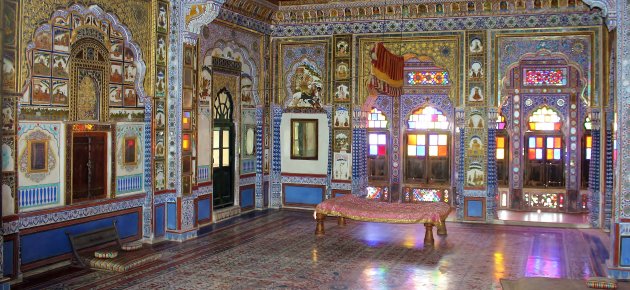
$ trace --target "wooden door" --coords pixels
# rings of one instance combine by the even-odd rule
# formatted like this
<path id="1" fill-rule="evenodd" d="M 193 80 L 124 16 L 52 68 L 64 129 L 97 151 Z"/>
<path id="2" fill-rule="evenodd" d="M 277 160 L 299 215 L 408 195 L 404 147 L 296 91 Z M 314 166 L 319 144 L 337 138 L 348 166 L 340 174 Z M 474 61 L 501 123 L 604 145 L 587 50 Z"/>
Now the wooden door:
<path id="1" fill-rule="evenodd" d="M 75 133 L 73 137 L 72 164 L 72 202 L 106 197 L 107 193 L 107 137 L 106 133 L 99 133 L 94 132 L 90 133 Z"/>
<path id="2" fill-rule="evenodd" d="M 232 140 L 234 139 L 233 128 L 232 124 L 226 124 L 222 125 L 216 123 L 213 132 L 213 148 L 212 152 L 213 168 L 213 208 L 217 209 L 232 206 L 234 203 L 234 191 L 233 187 L 234 179 L 234 146 Z"/>

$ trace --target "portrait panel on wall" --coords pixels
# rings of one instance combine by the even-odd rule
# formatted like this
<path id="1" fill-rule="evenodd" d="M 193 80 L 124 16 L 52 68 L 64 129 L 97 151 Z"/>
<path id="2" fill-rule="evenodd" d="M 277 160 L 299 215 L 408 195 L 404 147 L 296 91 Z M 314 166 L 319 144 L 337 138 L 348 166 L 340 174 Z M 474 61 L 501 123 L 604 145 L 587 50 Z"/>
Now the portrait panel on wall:
<path id="1" fill-rule="evenodd" d="M 184 195 L 190 195 L 191 193 L 191 176 L 183 176 L 182 179 L 182 190 Z"/>
<path id="2" fill-rule="evenodd" d="M 157 129 L 163 129 L 165 126 L 165 112 L 164 107 L 165 109 L 164 101 L 162 100 L 155 100 L 155 124 Z"/>
<path id="3" fill-rule="evenodd" d="M 204 59 L 204 63 L 201 69 L 200 79 L 200 83 L 199 104 L 205 106 L 209 105 L 211 97 L 212 85 L 212 73 L 211 69 L 212 57 L 207 55 Z"/>
<path id="4" fill-rule="evenodd" d="M 135 137 L 126 137 L 125 136 L 124 141 L 123 163 L 123 164 L 128 165 L 133 165 L 137 164 L 137 138 Z"/>
<path id="5" fill-rule="evenodd" d="M 72 17 L 72 25 L 74 29 L 81 27 L 83 24 L 83 19 L 81 15 L 73 14 Z"/>
<path id="6" fill-rule="evenodd" d="M 118 60 L 122 61 L 123 59 L 123 51 L 124 47 L 123 42 L 122 40 L 115 39 L 111 39 L 110 59 L 114 60 Z"/>
<path id="7" fill-rule="evenodd" d="M 479 53 L 483 52 L 483 45 L 480 38 L 478 37 L 474 37 L 470 39 L 469 49 L 471 53 Z"/>
<path id="8" fill-rule="evenodd" d="M 123 38 L 123 33 L 121 31 L 117 30 L 112 27 L 111 26 L 110 33 L 111 37 L 118 38 Z"/>
<path id="9" fill-rule="evenodd" d="M 482 140 L 479 136 L 473 136 L 468 143 L 468 156 L 479 156 L 484 154 L 484 151 L 485 147 Z"/>
<path id="10" fill-rule="evenodd" d="M 70 31 L 65 29 L 59 28 L 55 28 L 54 30 L 53 47 L 55 51 L 68 52 L 69 52 L 70 44 Z"/>
<path id="11" fill-rule="evenodd" d="M 254 101 L 253 82 L 250 76 L 242 76 L 241 79 L 241 104 L 244 106 L 254 106 Z"/>
<path id="12" fill-rule="evenodd" d="M 321 75 L 309 64 L 297 66 L 291 78 L 292 92 L 292 97 L 288 107 L 306 107 L 321 108 L 321 101 L 324 97 L 322 93 L 323 87 L 323 81 Z"/>
<path id="13" fill-rule="evenodd" d="M 68 81 L 66 80 L 53 80 L 52 97 L 52 104 L 55 105 L 64 105 L 64 106 L 68 105 Z"/>
<path id="14" fill-rule="evenodd" d="M 483 78 L 484 74 L 482 62 L 478 60 L 473 60 L 471 62 L 468 74 L 469 78 L 477 79 L 478 78 Z"/>
<path id="15" fill-rule="evenodd" d="M 347 107 L 342 105 L 337 105 L 335 108 L 333 121 L 333 125 L 334 127 L 343 128 L 348 128 L 350 125 L 350 116 L 349 111 Z"/>
<path id="16" fill-rule="evenodd" d="M 107 34 L 109 33 L 110 23 L 107 21 L 100 21 L 100 27 L 103 32 Z"/>
<path id="17" fill-rule="evenodd" d="M 8 99 L 9 98 L 5 98 L 3 101 L 2 116 L 2 130 L 5 131 L 14 131 L 15 127 L 15 110 L 16 110 L 14 106 Z"/>
<path id="18" fill-rule="evenodd" d="M 189 109 L 192 108 L 193 102 L 193 94 L 192 89 L 184 89 L 183 92 L 182 106 L 185 108 Z"/>
<path id="19" fill-rule="evenodd" d="M 68 61 L 69 57 L 67 55 L 59 54 L 53 54 L 52 65 L 52 71 L 53 77 L 62 78 L 67 78 L 69 77 L 68 70 Z"/>
<path id="20" fill-rule="evenodd" d="M 340 180 L 349 180 L 351 177 L 350 169 L 351 165 L 350 158 L 350 154 L 346 153 L 341 153 L 335 152 L 333 158 L 334 162 L 333 169 L 333 179 Z"/>
<path id="21" fill-rule="evenodd" d="M 127 83 L 131 83 L 135 82 L 136 74 L 137 73 L 136 66 L 133 64 L 129 63 L 125 63 L 124 66 L 124 82 Z"/>
<path id="22" fill-rule="evenodd" d="M 4 28 L 2 32 L 2 36 L 4 40 L 4 46 L 16 46 L 17 16 L 17 10 L 16 8 L 17 2 L 13 3 L 4 0 L 4 13 L 2 21 L 4 21 Z"/>
<path id="23" fill-rule="evenodd" d="M 474 114 L 468 119 L 467 126 L 469 128 L 483 129 L 484 127 L 484 121 L 482 116 L 478 114 Z"/>
<path id="24" fill-rule="evenodd" d="M 135 59 L 134 54 L 132 49 L 128 47 L 125 47 L 124 52 L 124 61 L 127 62 L 134 62 Z"/>
<path id="25" fill-rule="evenodd" d="M 168 20 L 167 17 L 167 8 L 168 10 L 167 4 L 162 2 L 158 2 L 158 12 L 157 27 L 157 31 L 160 32 L 166 33 L 167 31 Z"/>
<path id="26" fill-rule="evenodd" d="M 243 142 L 243 151 L 245 156 L 248 157 L 253 157 L 255 154 L 256 150 L 256 143 L 255 126 L 251 125 L 245 125 L 245 127 L 243 131 L 242 144 Z"/>
<path id="27" fill-rule="evenodd" d="M 471 102 L 482 102 L 484 99 L 483 92 L 480 86 L 472 85 L 471 84 L 471 89 L 469 93 L 468 101 Z"/>
<path id="28" fill-rule="evenodd" d="M 51 92 L 51 84 L 49 79 L 33 78 L 31 91 L 32 93 L 32 104 L 50 104 Z"/>
<path id="29" fill-rule="evenodd" d="M 350 101 L 350 98 L 349 83 L 336 83 L 335 89 L 334 96 L 335 101 L 341 102 Z"/>
<path id="30" fill-rule="evenodd" d="M 124 88 L 123 105 L 126 107 L 131 107 L 136 106 L 136 100 L 137 98 L 136 93 L 134 88 L 125 86 Z"/>
<path id="31" fill-rule="evenodd" d="M 123 81 L 123 63 L 119 62 L 111 62 L 111 69 L 110 82 L 117 83 L 122 83 Z"/>
<path id="32" fill-rule="evenodd" d="M 159 65 L 165 65 L 166 63 L 167 51 L 167 47 L 166 36 L 158 33 L 157 44 L 156 59 L 156 63 Z"/>
<path id="33" fill-rule="evenodd" d="M 165 170 L 164 161 L 160 160 L 161 161 L 155 161 L 155 186 L 157 190 L 163 190 L 165 187 Z"/>
<path id="34" fill-rule="evenodd" d="M 349 45 L 347 41 L 345 40 L 338 40 L 336 46 L 336 56 L 339 57 L 345 57 L 349 55 Z"/>
<path id="35" fill-rule="evenodd" d="M 350 76 L 350 68 L 348 63 L 344 61 L 340 61 L 336 63 L 335 74 L 336 79 L 348 79 Z"/>
<path id="36" fill-rule="evenodd" d="M 155 151 L 156 157 L 163 157 L 165 153 L 165 135 L 164 131 L 156 131 L 155 136 Z"/>
<path id="37" fill-rule="evenodd" d="M 485 177 L 485 169 L 482 161 L 477 160 L 471 161 L 466 169 L 466 186 L 471 187 L 478 187 L 484 185 Z"/>
<path id="38" fill-rule="evenodd" d="M 3 74 L 2 79 L 2 88 L 10 90 L 15 88 L 16 82 L 16 72 L 15 55 L 15 51 L 11 50 L 6 50 L 3 52 L 2 71 Z"/>
<path id="39" fill-rule="evenodd" d="M 33 73 L 34 75 L 43 76 L 50 76 L 51 74 L 51 57 L 50 53 L 42 51 L 35 51 L 33 54 Z"/>
<path id="40" fill-rule="evenodd" d="M 163 67 L 157 67 L 156 80 L 156 96 L 159 97 L 164 97 L 166 93 L 166 87 L 165 68 Z"/>
<path id="41" fill-rule="evenodd" d="M 70 27 L 70 19 L 68 16 L 64 17 L 62 16 L 58 16 L 53 19 L 53 25 L 59 27 L 63 27 L 67 28 Z"/>
<path id="42" fill-rule="evenodd" d="M 188 66 L 192 66 L 193 62 L 193 47 L 188 45 L 185 45 L 184 48 L 184 65 Z"/>
<path id="43" fill-rule="evenodd" d="M 350 152 L 351 138 L 351 134 L 349 130 L 335 130 L 334 133 L 334 148 L 336 152 Z"/>
<path id="44" fill-rule="evenodd" d="M 123 92 L 122 85 L 110 85 L 109 90 L 109 102 L 110 106 L 122 106 L 123 102 Z"/>
<path id="45" fill-rule="evenodd" d="M 94 15 L 90 14 L 87 14 L 84 18 L 84 24 L 89 25 L 98 26 L 97 22 L 96 24 L 96 19 Z"/>
<path id="46" fill-rule="evenodd" d="M 34 43 L 36 48 L 48 50 L 52 50 L 52 34 L 50 30 L 43 30 L 36 32 L 34 39 Z"/>

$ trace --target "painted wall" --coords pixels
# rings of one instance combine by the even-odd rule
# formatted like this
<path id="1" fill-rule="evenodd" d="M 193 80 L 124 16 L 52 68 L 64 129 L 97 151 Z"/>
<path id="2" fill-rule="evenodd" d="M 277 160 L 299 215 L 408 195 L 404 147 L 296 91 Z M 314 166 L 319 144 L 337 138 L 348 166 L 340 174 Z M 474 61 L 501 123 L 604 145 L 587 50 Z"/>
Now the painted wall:
<path id="1" fill-rule="evenodd" d="M 116 124 L 116 140 L 115 144 L 116 148 L 116 195 L 121 195 L 142 192 L 144 189 L 144 180 L 143 176 L 144 170 L 144 123 L 121 123 Z M 135 162 L 129 163 L 125 163 L 125 150 L 126 142 L 130 139 L 135 140 Z"/>
<path id="2" fill-rule="evenodd" d="M 27 211 L 52 207 L 64 204 L 66 155 L 65 144 L 65 130 L 61 122 L 26 122 L 24 121 L 19 123 L 20 129 L 18 133 L 18 192 L 17 190 L 20 211 Z M 47 167 L 44 171 L 32 172 L 29 168 L 29 160 L 30 148 L 27 149 L 29 142 L 44 141 L 47 145 Z M 10 196 L 3 196 L 3 211 L 6 213 L 13 212 L 14 198 Z"/>
<path id="3" fill-rule="evenodd" d="M 327 175 L 329 141 L 329 131 L 327 115 L 325 113 L 317 114 L 295 113 L 284 113 L 282 117 L 280 129 L 281 147 L 281 167 L 283 173 L 316 174 Z M 291 132 L 290 128 L 292 119 L 318 119 L 318 160 L 295 160 L 291 159 L 290 151 L 291 141 Z"/>

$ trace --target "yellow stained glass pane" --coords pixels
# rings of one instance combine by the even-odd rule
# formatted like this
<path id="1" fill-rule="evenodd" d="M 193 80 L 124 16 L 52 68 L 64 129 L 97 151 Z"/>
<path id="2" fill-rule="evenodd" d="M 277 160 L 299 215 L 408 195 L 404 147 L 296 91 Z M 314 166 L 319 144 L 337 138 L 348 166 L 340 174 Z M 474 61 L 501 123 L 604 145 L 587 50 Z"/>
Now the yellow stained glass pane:
<path id="1" fill-rule="evenodd" d="M 537 137 L 536 142 L 536 148 L 540 148 L 544 147 L 543 138 L 541 137 Z"/>
<path id="2" fill-rule="evenodd" d="M 554 140 L 554 148 L 561 148 L 561 138 L 559 137 L 555 137 Z"/>
<path id="3" fill-rule="evenodd" d="M 591 148 L 592 146 L 592 136 L 587 136 L 586 139 L 586 146 L 587 148 Z"/>
<path id="4" fill-rule="evenodd" d="M 497 137 L 497 148 L 505 148 L 505 138 L 503 137 Z"/>
<path id="5" fill-rule="evenodd" d="M 553 160 L 553 149 L 547 149 L 546 152 L 546 156 L 547 154 L 546 159 L 549 160 Z"/>
<path id="6" fill-rule="evenodd" d="M 416 145 L 417 143 L 417 136 L 418 135 L 412 134 L 408 136 L 408 145 Z"/>

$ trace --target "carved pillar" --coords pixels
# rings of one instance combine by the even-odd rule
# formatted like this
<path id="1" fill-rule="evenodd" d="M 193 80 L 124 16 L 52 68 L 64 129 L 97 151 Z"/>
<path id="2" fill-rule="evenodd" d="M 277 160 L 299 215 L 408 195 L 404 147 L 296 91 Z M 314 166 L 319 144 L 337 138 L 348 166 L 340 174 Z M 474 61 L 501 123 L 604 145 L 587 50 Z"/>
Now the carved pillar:
<path id="1" fill-rule="evenodd" d="M 455 132 L 454 141 L 455 163 L 456 174 L 455 172 L 456 188 L 455 196 L 453 198 L 457 211 L 457 216 L 458 220 L 463 220 L 464 214 L 464 184 L 465 180 L 464 167 L 464 152 L 465 148 L 463 143 L 465 139 L 465 108 L 455 108 Z"/>
<path id="2" fill-rule="evenodd" d="M 601 150 L 600 133 L 601 128 L 600 115 L 600 109 L 591 109 L 591 128 L 592 144 L 589 172 L 589 196 L 590 194 L 589 203 L 589 220 L 592 227 L 600 227 L 600 197 L 601 193 L 600 186 L 600 178 L 601 174 L 600 169 L 600 154 Z"/>
<path id="3" fill-rule="evenodd" d="M 498 188 L 497 184 L 496 163 L 496 125 L 495 121 L 497 120 L 498 112 L 498 108 L 493 107 L 488 109 L 488 124 L 487 151 L 487 198 L 487 217 L 492 217 L 487 220 L 493 220 L 496 216 L 498 199 L 497 192 Z"/>
<path id="4" fill-rule="evenodd" d="M 392 98 L 393 102 L 392 109 L 393 109 L 391 126 L 392 162 L 390 167 L 392 172 L 391 173 L 390 193 L 391 201 L 397 201 L 402 202 L 401 189 L 400 187 L 401 183 L 400 168 L 403 163 L 401 149 L 403 138 L 401 138 L 401 131 L 400 122 L 393 120 L 401 120 L 401 116 L 400 112 L 401 108 L 400 96 Z"/>

